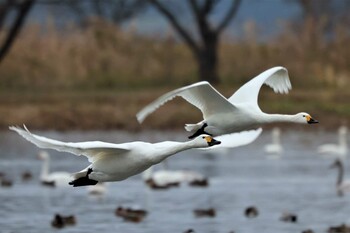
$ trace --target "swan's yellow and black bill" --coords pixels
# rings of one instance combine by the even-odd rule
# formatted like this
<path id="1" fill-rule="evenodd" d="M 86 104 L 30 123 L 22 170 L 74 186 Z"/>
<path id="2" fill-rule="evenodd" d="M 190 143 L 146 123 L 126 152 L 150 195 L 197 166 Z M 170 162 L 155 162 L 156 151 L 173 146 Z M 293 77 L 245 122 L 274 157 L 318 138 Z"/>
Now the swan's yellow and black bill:
<path id="1" fill-rule="evenodd" d="M 314 119 L 309 115 L 307 115 L 306 118 L 308 124 L 313 124 L 318 123 L 320 122 Z"/>
<path id="2" fill-rule="evenodd" d="M 216 140 L 212 137 L 210 136 L 206 136 L 205 138 L 209 146 L 212 146 L 221 144 L 221 141 Z"/>

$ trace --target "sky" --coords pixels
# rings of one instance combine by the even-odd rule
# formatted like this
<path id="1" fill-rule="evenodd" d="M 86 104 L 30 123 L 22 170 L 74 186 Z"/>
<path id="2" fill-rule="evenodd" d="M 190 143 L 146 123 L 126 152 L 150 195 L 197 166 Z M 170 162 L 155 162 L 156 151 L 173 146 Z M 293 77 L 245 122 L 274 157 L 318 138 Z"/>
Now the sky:
<path id="1" fill-rule="evenodd" d="M 237 15 L 233 22 L 228 27 L 226 31 L 227 34 L 236 36 L 242 34 L 242 26 L 244 22 L 251 21 L 255 21 L 259 31 L 260 38 L 268 37 L 278 32 L 281 28 L 280 22 L 295 18 L 297 18 L 299 13 L 299 7 L 287 0 L 243 0 Z M 133 21 L 136 25 L 137 31 L 144 34 L 159 34 L 164 33 L 165 30 L 169 30 L 168 22 L 153 8 L 150 9 L 136 17 Z M 67 17 L 63 17 L 46 5 L 35 5 L 29 16 L 30 21 L 44 22 L 51 14 L 56 14 L 55 18 L 61 20 L 67 19 Z M 212 18 L 213 22 L 223 17 L 223 15 L 232 0 L 222 0 L 217 9 L 216 9 Z M 194 29 L 193 21 L 189 15 L 186 8 L 181 8 L 183 11 L 183 15 L 181 16 L 182 24 L 186 25 L 190 30 Z"/>
<path id="2" fill-rule="evenodd" d="M 270 35 L 274 33 L 278 30 L 278 22 L 291 19 L 298 17 L 299 11 L 298 6 L 285 0 L 243 0 L 238 13 L 232 23 L 228 27 L 226 30 L 234 34 L 240 34 L 243 23 L 249 21 L 255 21 L 259 29 L 263 35 Z M 139 30 L 146 33 L 153 32 L 158 32 L 164 30 L 168 25 L 167 21 L 154 10 L 151 10 L 138 17 L 136 20 Z M 220 4 L 214 15 L 213 19 L 214 21 L 222 17 L 231 0 L 223 0 L 223 4 Z M 189 20 L 185 16 L 183 21 Z M 185 24 L 188 22 L 183 22 L 181 23 Z"/>

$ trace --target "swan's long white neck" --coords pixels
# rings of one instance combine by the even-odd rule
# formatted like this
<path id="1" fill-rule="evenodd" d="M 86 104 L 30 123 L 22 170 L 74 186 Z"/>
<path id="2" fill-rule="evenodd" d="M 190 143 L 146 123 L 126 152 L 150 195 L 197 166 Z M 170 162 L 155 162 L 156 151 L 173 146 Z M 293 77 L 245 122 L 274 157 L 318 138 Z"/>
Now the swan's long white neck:
<path id="1" fill-rule="evenodd" d="M 50 158 L 48 157 L 46 157 L 44 158 L 43 159 L 41 173 L 40 177 L 43 179 L 44 178 L 48 176 L 49 172 L 49 164 Z"/>
<path id="2" fill-rule="evenodd" d="M 168 157 L 179 152 L 189 149 L 194 148 L 198 148 L 203 147 L 203 146 L 196 144 L 194 140 L 190 140 L 192 141 L 182 142 L 172 142 L 166 141 L 168 142 L 162 142 L 154 144 L 159 152 L 158 154 L 157 152 L 152 155 L 153 159 L 156 163 L 158 163 L 162 161 Z"/>
<path id="3" fill-rule="evenodd" d="M 272 134 L 272 143 L 275 144 L 280 144 L 280 131 L 277 129 L 273 129 Z"/>
<path id="4" fill-rule="evenodd" d="M 296 117 L 297 119 L 296 115 L 280 114 L 271 114 L 263 113 L 263 118 L 264 123 L 268 123 L 285 122 L 297 122 Z"/>
<path id="5" fill-rule="evenodd" d="M 339 145 L 345 147 L 347 147 L 347 140 L 346 133 L 339 133 Z"/>

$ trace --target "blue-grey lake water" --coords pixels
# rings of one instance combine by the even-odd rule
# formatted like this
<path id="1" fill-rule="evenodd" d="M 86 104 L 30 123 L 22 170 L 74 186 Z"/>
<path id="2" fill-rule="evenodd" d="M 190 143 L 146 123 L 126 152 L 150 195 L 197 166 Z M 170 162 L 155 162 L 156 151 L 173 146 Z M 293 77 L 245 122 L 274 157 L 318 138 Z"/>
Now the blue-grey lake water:
<path id="1" fill-rule="evenodd" d="M 337 133 L 333 131 L 325 131 L 309 127 L 308 131 L 294 130 L 282 130 L 281 141 L 285 151 L 278 159 L 270 158 L 264 151 L 264 146 L 270 142 L 271 131 L 267 130 L 252 144 L 227 151 L 209 152 L 190 150 L 175 155 L 166 160 L 170 170 L 186 169 L 200 172 L 208 177 L 210 185 L 205 188 L 193 187 L 183 184 L 179 187 L 166 190 L 151 190 L 143 183 L 141 174 L 120 182 L 109 183 L 106 194 L 101 197 L 93 197 L 88 194 L 86 187 L 50 188 L 41 185 L 38 179 L 43 161 L 37 160 L 38 148 L 13 132 L 6 131 L 0 132 L 0 172 L 6 173 L 6 177 L 14 182 L 12 187 L 0 187 L 0 233 L 37 233 L 58 232 L 131 232 L 173 232 L 183 232 L 191 228 L 196 232 L 243 232 L 247 233 L 264 232 L 268 233 L 299 232 L 310 229 L 316 232 L 327 232 L 328 227 L 350 222 L 350 194 L 342 197 L 337 196 L 335 185 L 337 170 L 329 168 L 334 158 L 325 158 L 317 154 L 317 146 L 326 143 L 337 142 Z M 64 141 L 77 141 L 100 140 L 112 142 L 122 142 L 140 140 L 153 142 L 165 140 L 186 140 L 186 133 L 162 132 L 154 132 L 130 133 L 117 131 L 99 132 L 77 132 L 33 131 L 37 134 Z M 50 171 L 61 171 L 76 172 L 86 167 L 88 163 L 86 158 L 48 150 L 51 155 Z M 144 208 L 150 213 L 140 224 L 125 221 L 113 214 L 118 206 Z M 52 227 L 50 223 L 56 213 L 75 216 L 78 224 L 58 230 Z M 193 213 L 193 209 L 215 208 L 217 217 L 211 218 L 206 217 L 198 218 Z M 298 215 L 298 221 L 294 223 L 279 221 L 283 212 L 290 212 Z M 255 218 L 247 218 L 243 213 L 248 206 L 255 206 L 260 214 Z M 21 181 L 21 174 L 29 170 L 33 175 L 33 179 L 27 182 Z M 160 169 L 159 164 L 154 169 Z"/>

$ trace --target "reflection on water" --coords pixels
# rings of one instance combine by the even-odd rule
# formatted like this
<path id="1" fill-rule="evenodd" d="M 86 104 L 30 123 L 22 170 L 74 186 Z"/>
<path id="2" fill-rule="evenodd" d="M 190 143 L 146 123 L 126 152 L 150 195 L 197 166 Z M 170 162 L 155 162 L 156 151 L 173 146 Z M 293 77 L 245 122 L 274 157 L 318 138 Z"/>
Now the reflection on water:
<path id="1" fill-rule="evenodd" d="M 93 197 L 88 195 L 88 191 L 85 187 L 56 189 L 41 186 L 38 181 L 42 162 L 36 159 L 38 149 L 13 132 L 0 132 L 0 172 L 4 172 L 8 178 L 13 179 L 13 186 L 9 188 L 0 187 L 0 232 L 26 232 L 45 233 L 53 231 L 50 223 L 56 213 L 64 215 L 76 215 L 77 225 L 64 228 L 64 232 L 183 232 L 191 227 L 197 232 L 273 232 L 300 232 L 307 229 L 312 229 L 316 232 L 326 232 L 329 226 L 349 223 L 350 203 L 350 196 L 338 197 L 335 189 L 336 171 L 329 169 L 332 159 L 320 157 L 316 152 L 317 146 L 323 143 L 336 141 L 337 133 L 288 131 L 281 134 L 281 142 L 284 147 L 284 152 L 279 159 L 270 159 L 263 150 L 265 144 L 270 142 L 270 135 L 267 131 L 251 145 L 228 151 L 208 152 L 193 150 L 181 153 L 171 157 L 168 161 L 170 169 L 191 169 L 202 173 L 210 178 L 210 185 L 206 188 L 195 188 L 183 185 L 178 188 L 156 191 L 148 189 L 141 181 L 140 175 L 121 182 L 109 183 L 105 197 Z M 185 140 L 186 134 L 163 133 L 156 132 L 137 134 L 110 132 L 92 132 L 88 133 L 70 132 L 65 133 L 49 132 L 35 132 L 42 135 L 65 141 L 102 140 L 112 142 L 122 142 L 134 140 L 156 141 L 165 140 Z M 74 172 L 86 167 L 88 163 L 85 158 L 51 151 L 51 170 Z M 118 206 L 131 206 L 146 209 L 149 213 L 143 222 L 137 223 L 126 222 L 113 214 Z M 207 209 L 216 208 L 216 218 L 198 218 L 193 213 L 193 209 Z M 278 220 L 285 211 L 297 214 L 298 222 L 293 224 Z M 256 206 L 260 214 L 255 218 L 245 218 L 244 211 L 249 206 Z M 27 182 L 21 181 L 21 174 L 25 171 L 30 171 L 33 175 L 33 179 Z"/>

